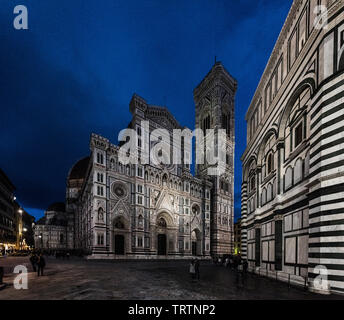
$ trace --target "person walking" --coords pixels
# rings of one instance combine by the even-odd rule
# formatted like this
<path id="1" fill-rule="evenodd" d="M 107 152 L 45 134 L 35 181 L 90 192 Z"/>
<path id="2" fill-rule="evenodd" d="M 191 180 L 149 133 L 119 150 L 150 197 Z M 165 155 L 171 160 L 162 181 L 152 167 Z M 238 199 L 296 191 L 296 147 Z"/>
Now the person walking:
<path id="1" fill-rule="evenodd" d="M 195 264 L 195 277 L 198 279 L 196 280 L 200 280 L 200 262 L 196 257 Z"/>
<path id="2" fill-rule="evenodd" d="M 225 267 L 228 268 L 229 266 L 229 257 L 226 257 L 225 263 Z"/>
<path id="3" fill-rule="evenodd" d="M 43 276 L 43 273 L 45 265 L 46 265 L 45 260 L 41 252 L 40 255 L 39 255 L 37 264 L 38 268 L 38 276 Z"/>
<path id="4" fill-rule="evenodd" d="M 38 258 L 37 260 L 37 255 L 34 253 L 33 253 L 30 258 L 30 260 L 33 270 L 33 272 L 36 272 L 36 266 L 37 262 Z"/>
<path id="5" fill-rule="evenodd" d="M 195 271 L 196 273 L 195 268 L 195 264 L 193 259 L 192 258 L 189 268 L 189 272 L 191 276 L 192 279 L 196 278 L 195 277 Z"/>

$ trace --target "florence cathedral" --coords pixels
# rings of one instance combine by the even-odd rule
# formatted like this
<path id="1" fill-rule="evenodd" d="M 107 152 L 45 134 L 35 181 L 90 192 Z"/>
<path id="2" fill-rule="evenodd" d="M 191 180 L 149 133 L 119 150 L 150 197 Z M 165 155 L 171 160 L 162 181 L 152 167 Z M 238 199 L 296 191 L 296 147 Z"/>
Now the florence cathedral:
<path id="1" fill-rule="evenodd" d="M 233 253 L 234 203 L 234 105 L 237 83 L 220 62 L 216 62 L 208 74 L 194 91 L 195 113 L 195 127 L 204 131 L 211 129 L 218 130 L 223 128 L 226 133 L 226 147 L 219 151 L 225 153 L 225 169 L 221 175 L 208 175 L 210 164 L 206 161 L 202 164 L 195 165 L 195 176 L 191 172 L 190 164 L 182 160 L 181 164 L 157 165 L 152 163 L 122 164 L 119 158 L 120 146 L 114 145 L 106 138 L 96 134 L 90 134 L 90 154 L 76 163 L 71 169 L 67 178 L 66 201 L 65 207 L 66 225 L 65 235 L 60 237 L 56 235 L 57 242 L 55 248 L 71 248 L 84 250 L 90 259 L 141 258 L 153 259 L 160 258 L 184 258 L 195 256 L 206 258 L 213 256 Z M 138 141 L 137 151 L 140 155 L 142 144 L 142 122 L 149 121 L 149 134 L 158 129 L 163 129 L 172 136 L 175 129 L 184 130 L 167 108 L 148 104 L 146 100 L 134 94 L 128 106 L 133 118 L 127 128 L 136 130 Z M 49 237 L 49 231 L 42 233 L 41 229 L 48 226 L 41 226 L 40 231 L 35 233 L 37 247 L 46 248 L 44 237 Z M 183 139 L 180 146 L 172 146 L 183 149 Z"/>

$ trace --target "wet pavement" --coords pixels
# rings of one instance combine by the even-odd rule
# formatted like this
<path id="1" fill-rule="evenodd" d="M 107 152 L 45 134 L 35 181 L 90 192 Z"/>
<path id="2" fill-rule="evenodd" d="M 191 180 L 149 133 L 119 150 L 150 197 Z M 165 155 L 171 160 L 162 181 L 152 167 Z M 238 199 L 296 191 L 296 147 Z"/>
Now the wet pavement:
<path id="1" fill-rule="evenodd" d="M 87 261 L 82 259 L 60 260 L 53 258 L 48 258 L 44 277 L 38 277 L 32 270 L 28 257 L 9 257 L 0 259 L 0 265 L 5 268 L 4 282 L 8 284 L 6 288 L 0 291 L 0 300 L 14 299 L 80 300 L 165 300 L 263 300 L 315 300 L 344 299 L 344 296 L 333 295 L 329 296 L 318 295 L 306 291 L 302 288 L 289 288 L 287 284 L 251 274 L 243 281 L 242 277 L 237 278 L 237 274 L 233 271 L 220 266 L 214 265 L 210 262 L 201 262 L 201 280 L 192 280 L 188 272 L 188 261 Z M 16 275 L 12 273 L 14 266 L 19 264 L 28 266 L 28 290 L 16 290 L 13 286 L 13 280 Z"/>

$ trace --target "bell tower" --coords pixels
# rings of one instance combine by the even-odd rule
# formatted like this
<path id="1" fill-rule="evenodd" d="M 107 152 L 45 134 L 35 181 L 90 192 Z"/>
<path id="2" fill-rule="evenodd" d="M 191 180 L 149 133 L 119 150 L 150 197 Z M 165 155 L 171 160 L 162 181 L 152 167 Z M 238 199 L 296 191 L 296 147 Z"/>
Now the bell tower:
<path id="1" fill-rule="evenodd" d="M 225 146 L 218 151 L 225 153 L 222 159 L 226 159 L 224 165 L 224 170 L 218 175 L 209 175 L 209 169 L 214 168 L 214 164 L 210 164 L 205 157 L 204 164 L 196 164 L 196 176 L 204 181 L 211 181 L 213 185 L 211 196 L 211 255 L 218 255 L 234 253 L 234 157 L 235 135 L 235 125 L 234 120 L 235 112 L 234 108 L 237 86 L 237 82 L 227 71 L 224 67 L 221 62 L 215 62 L 214 66 L 194 91 L 194 99 L 196 111 L 196 128 L 203 130 L 205 138 L 209 133 L 208 129 L 214 129 L 215 138 L 219 129 L 225 130 L 226 134 L 226 139 Z M 208 146 L 204 143 L 204 150 L 206 156 Z M 215 156 L 217 147 L 215 142 Z"/>

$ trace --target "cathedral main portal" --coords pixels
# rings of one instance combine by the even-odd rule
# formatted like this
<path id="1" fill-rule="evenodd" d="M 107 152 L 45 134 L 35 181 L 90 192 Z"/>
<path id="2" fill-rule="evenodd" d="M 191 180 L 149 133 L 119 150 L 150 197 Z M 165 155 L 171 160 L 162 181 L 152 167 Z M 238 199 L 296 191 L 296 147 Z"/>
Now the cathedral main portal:
<path id="1" fill-rule="evenodd" d="M 158 255 L 167 255 L 167 239 L 166 234 L 159 234 L 158 237 L 157 241 L 158 245 Z"/>
<path id="2" fill-rule="evenodd" d="M 125 253 L 125 239 L 124 235 L 115 235 L 115 254 L 118 255 L 124 255 Z"/>

